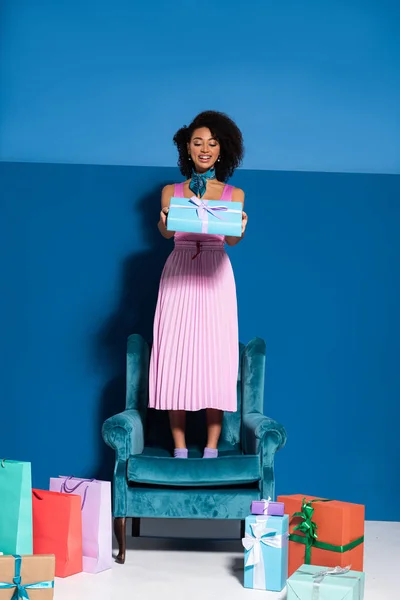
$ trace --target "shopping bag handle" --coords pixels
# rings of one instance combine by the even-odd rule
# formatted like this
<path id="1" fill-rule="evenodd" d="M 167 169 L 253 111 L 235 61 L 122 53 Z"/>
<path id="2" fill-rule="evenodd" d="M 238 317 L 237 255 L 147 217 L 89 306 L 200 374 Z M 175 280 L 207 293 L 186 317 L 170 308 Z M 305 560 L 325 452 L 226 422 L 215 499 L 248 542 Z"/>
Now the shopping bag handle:
<path id="1" fill-rule="evenodd" d="M 82 484 L 87 483 L 91 483 L 96 481 L 96 479 L 83 479 L 78 482 L 75 486 L 68 487 L 67 483 L 71 481 L 73 478 L 73 476 L 70 476 L 65 479 L 64 480 L 61 486 L 61 492 L 63 492 L 69 494 L 75 492 Z M 87 485 L 84 492 L 84 493 L 81 507 L 82 511 L 85 505 L 87 493 L 89 486 L 90 485 Z"/>

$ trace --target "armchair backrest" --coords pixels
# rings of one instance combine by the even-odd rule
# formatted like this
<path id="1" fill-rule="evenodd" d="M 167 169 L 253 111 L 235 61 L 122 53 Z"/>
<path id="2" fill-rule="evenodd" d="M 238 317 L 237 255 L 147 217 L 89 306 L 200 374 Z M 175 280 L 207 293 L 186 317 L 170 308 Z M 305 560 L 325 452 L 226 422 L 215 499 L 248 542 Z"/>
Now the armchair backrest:
<path id="1" fill-rule="evenodd" d="M 173 450 L 173 445 L 167 412 L 148 409 L 148 381 L 150 348 L 146 341 L 138 334 L 134 334 L 128 337 L 127 358 L 126 408 L 133 408 L 139 410 L 146 424 L 146 445 L 162 447 L 169 450 Z M 237 386 L 237 412 L 232 413 L 224 412 L 222 432 L 219 446 L 223 448 L 230 447 L 240 447 L 241 441 L 241 432 L 242 412 L 262 412 L 264 379 L 265 345 L 262 340 L 256 339 L 246 346 L 239 344 L 239 362 Z M 204 447 L 206 440 L 206 419 L 205 410 L 187 413 L 187 437 L 188 445 L 194 445 Z M 258 369 L 257 385 L 258 389 L 254 389 L 254 383 L 251 379 L 251 364 L 261 353 L 261 362 Z"/>

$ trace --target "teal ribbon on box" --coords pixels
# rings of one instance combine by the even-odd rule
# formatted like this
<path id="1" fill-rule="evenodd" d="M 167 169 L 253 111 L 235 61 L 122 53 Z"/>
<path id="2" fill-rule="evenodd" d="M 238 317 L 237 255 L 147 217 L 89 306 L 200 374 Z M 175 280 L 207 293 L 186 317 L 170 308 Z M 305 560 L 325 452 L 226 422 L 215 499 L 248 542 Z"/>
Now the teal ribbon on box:
<path id="1" fill-rule="evenodd" d="M 19 555 L 13 555 L 15 560 L 15 575 L 13 579 L 13 583 L 5 582 L 0 582 L 0 590 L 5 589 L 11 589 L 16 588 L 11 599 L 12 600 L 30 600 L 28 590 L 35 589 L 47 589 L 54 588 L 54 581 L 45 581 L 29 584 L 22 584 L 21 577 L 21 567 L 22 557 Z"/>
<path id="2" fill-rule="evenodd" d="M 358 589 L 358 599 L 361 600 L 361 594 L 360 577 L 353 575 L 347 575 L 351 568 L 350 566 L 343 568 L 338 566 L 331 569 L 323 569 L 319 571 L 315 572 L 311 572 L 302 570 L 301 569 L 296 572 L 300 574 L 311 576 L 313 580 L 313 585 L 312 600 L 319 600 L 320 596 L 320 586 L 321 584 L 327 576 L 334 576 L 349 579 L 355 579 L 359 582 Z"/>

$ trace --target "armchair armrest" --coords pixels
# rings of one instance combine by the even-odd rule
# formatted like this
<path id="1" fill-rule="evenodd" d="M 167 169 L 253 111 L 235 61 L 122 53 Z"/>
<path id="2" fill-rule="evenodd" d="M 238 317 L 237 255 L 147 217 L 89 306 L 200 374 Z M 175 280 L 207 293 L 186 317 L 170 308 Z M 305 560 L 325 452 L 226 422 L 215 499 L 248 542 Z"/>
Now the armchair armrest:
<path id="1" fill-rule="evenodd" d="M 102 428 L 102 435 L 105 443 L 115 450 L 118 461 L 125 461 L 133 454 L 142 454 L 144 447 L 144 424 L 141 415 L 138 410 L 132 409 L 128 409 L 113 416 L 105 421 Z"/>
<path id="2" fill-rule="evenodd" d="M 248 413 L 243 415 L 242 426 L 243 430 L 242 433 L 243 449 L 246 454 L 257 454 L 261 452 L 265 453 L 268 438 L 268 444 L 273 454 L 285 445 L 287 437 L 286 431 L 282 425 L 274 420 L 260 413 Z"/>
<path id="3" fill-rule="evenodd" d="M 252 412 L 243 415 L 242 426 L 242 442 L 244 452 L 248 454 L 258 454 L 260 458 L 262 473 L 262 477 L 259 485 L 261 498 L 275 497 L 274 458 L 276 452 L 285 445 L 287 436 L 284 427 L 273 419 L 265 416 L 259 412 Z"/>

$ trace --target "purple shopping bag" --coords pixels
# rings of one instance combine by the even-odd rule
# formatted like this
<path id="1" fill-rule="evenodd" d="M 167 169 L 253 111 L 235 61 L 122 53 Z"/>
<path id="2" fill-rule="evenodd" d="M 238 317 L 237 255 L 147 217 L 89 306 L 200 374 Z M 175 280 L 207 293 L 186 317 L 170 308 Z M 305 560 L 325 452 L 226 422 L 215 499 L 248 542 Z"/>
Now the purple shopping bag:
<path id="1" fill-rule="evenodd" d="M 83 479 L 61 476 L 57 478 L 50 478 L 50 491 L 78 494 L 82 499 L 82 522 L 83 572 L 96 573 L 112 568 L 112 519 L 111 496 L 111 482 L 92 479 Z"/>

